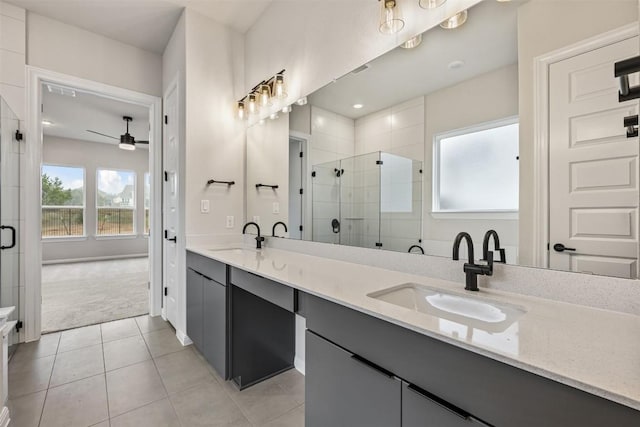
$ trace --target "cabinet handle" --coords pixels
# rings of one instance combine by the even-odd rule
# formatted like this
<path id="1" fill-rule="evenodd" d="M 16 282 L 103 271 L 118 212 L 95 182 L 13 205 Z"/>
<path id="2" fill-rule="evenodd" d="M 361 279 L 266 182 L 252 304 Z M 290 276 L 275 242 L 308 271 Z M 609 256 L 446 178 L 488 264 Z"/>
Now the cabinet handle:
<path id="1" fill-rule="evenodd" d="M 454 405 L 423 389 L 419 387 L 412 384 L 408 384 L 407 388 L 420 396 L 429 400 L 455 415 L 466 420 L 469 420 L 470 414 Z"/>
<path id="2" fill-rule="evenodd" d="M 394 374 L 387 370 L 355 354 L 352 354 L 350 358 L 361 364 L 377 372 L 378 373 L 383 375 L 389 378 L 394 378 Z"/>

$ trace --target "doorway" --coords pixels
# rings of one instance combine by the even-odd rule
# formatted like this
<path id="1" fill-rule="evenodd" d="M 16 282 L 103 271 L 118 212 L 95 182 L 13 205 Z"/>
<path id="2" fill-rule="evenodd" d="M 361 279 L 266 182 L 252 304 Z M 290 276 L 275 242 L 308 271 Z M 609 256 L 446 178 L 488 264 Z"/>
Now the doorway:
<path id="1" fill-rule="evenodd" d="M 160 225 L 161 152 L 160 141 L 160 98 L 36 68 L 28 67 L 28 134 L 25 179 L 25 256 L 42 264 L 43 268 L 25 269 L 25 341 L 37 340 L 42 332 L 51 332 L 144 314 L 157 315 L 161 311 L 160 270 L 158 240 Z"/>

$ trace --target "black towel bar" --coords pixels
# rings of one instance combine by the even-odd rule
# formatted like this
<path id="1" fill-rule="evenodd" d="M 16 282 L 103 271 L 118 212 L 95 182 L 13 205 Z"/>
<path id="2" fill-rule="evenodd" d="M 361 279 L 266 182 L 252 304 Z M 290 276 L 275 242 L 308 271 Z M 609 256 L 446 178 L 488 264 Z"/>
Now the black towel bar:
<path id="1" fill-rule="evenodd" d="M 266 187 L 274 189 L 274 190 L 279 188 L 279 186 L 277 185 L 269 185 L 258 183 L 260 184 L 256 184 L 256 188 Z"/>
<path id="2" fill-rule="evenodd" d="M 231 186 L 235 184 L 235 181 L 222 181 L 211 179 L 207 181 L 207 185 L 216 184 L 226 184 L 227 186 Z"/>

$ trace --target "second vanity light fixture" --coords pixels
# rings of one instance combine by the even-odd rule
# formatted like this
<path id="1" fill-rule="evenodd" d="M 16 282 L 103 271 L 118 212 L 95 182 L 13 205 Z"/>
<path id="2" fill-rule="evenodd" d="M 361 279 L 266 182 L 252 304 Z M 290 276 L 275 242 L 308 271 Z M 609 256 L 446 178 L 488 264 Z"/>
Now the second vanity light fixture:
<path id="1" fill-rule="evenodd" d="M 405 24 L 399 4 L 401 0 L 378 0 L 381 6 L 379 25 L 379 31 L 384 34 L 396 34 L 404 28 Z M 440 23 L 440 26 L 445 29 L 453 29 L 462 25 L 466 22 L 468 14 L 467 10 L 463 10 Z M 424 9 L 432 10 L 442 6 L 448 0 L 418 0 L 419 6 Z M 401 45 L 404 48 L 415 48 L 422 42 L 422 35 L 420 34 Z M 508 0 L 497 0 L 500 1 L 510 1 Z"/>
<path id="2" fill-rule="evenodd" d="M 257 115 L 261 108 L 267 108 L 271 106 L 274 99 L 281 100 L 286 99 L 287 95 L 286 86 L 284 74 L 286 70 L 284 69 L 268 79 L 264 80 L 257 85 L 245 96 L 236 103 L 236 114 L 239 120 L 245 120 L 251 115 Z"/>

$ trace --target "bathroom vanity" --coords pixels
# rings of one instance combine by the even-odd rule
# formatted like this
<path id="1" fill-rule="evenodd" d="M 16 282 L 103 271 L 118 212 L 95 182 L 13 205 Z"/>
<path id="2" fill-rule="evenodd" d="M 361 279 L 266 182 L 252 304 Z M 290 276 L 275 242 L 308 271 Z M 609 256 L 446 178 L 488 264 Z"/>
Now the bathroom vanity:
<path id="1" fill-rule="evenodd" d="M 350 263 L 274 249 L 245 249 L 211 250 L 191 247 L 188 252 L 187 333 L 219 374 L 243 388 L 293 367 L 295 340 L 295 313 L 306 318 L 306 426 L 463 426 L 467 425 L 518 426 L 637 426 L 640 422 L 639 318 L 634 316 L 490 290 L 466 294 L 460 284 Z M 406 301 L 413 295 L 430 302 L 432 308 L 411 307 Z"/>

